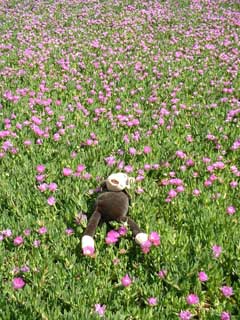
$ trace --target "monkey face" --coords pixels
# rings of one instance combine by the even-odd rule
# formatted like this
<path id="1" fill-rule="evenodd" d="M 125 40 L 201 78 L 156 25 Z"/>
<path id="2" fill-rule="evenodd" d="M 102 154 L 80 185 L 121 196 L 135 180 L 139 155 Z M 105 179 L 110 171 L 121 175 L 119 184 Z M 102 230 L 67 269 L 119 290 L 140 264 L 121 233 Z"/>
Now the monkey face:
<path id="1" fill-rule="evenodd" d="M 128 178 L 127 174 L 123 173 L 115 173 L 113 174 L 112 174 L 107 178 L 106 183 L 107 189 L 110 191 L 121 191 L 125 189 L 125 188 L 129 188 L 130 184 L 129 178 Z"/>

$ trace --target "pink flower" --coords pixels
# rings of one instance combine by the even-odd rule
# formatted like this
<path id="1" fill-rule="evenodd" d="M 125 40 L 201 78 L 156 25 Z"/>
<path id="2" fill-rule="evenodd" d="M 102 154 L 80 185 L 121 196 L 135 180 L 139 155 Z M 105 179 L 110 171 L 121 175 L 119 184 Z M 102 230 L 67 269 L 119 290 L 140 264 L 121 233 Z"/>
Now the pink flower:
<path id="1" fill-rule="evenodd" d="M 204 186 L 207 187 L 211 186 L 212 185 L 212 181 L 208 180 L 207 179 L 204 183 Z"/>
<path id="2" fill-rule="evenodd" d="M 46 233 L 47 233 L 47 228 L 43 226 L 39 228 L 38 231 L 39 234 L 42 235 Z"/>
<path id="3" fill-rule="evenodd" d="M 88 256 L 93 256 L 95 251 L 94 248 L 95 247 L 87 246 L 83 248 L 83 255 Z"/>
<path id="4" fill-rule="evenodd" d="M 173 189 L 171 189 L 168 193 L 169 198 L 173 198 L 177 196 L 177 192 Z"/>
<path id="5" fill-rule="evenodd" d="M 187 311 L 181 311 L 179 314 L 179 319 L 184 320 L 190 320 L 192 317 L 193 316 L 190 311 L 186 310 Z"/>
<path id="6" fill-rule="evenodd" d="M 132 281 L 128 274 L 126 274 L 121 280 L 122 285 L 125 287 L 127 287 L 131 285 Z"/>
<path id="7" fill-rule="evenodd" d="M 53 182 L 48 185 L 48 189 L 53 192 L 56 191 L 57 187 L 57 184 Z"/>
<path id="8" fill-rule="evenodd" d="M 38 188 L 41 192 L 45 192 L 48 188 L 48 187 L 47 183 L 43 183 L 39 185 Z"/>
<path id="9" fill-rule="evenodd" d="M 120 259 L 116 258 L 114 258 L 112 262 L 113 262 L 114 265 L 116 265 L 120 263 Z"/>
<path id="10" fill-rule="evenodd" d="M 129 154 L 131 155 L 135 155 L 137 151 L 136 150 L 135 148 L 131 147 L 129 149 Z"/>
<path id="11" fill-rule="evenodd" d="M 189 305 L 197 304 L 199 303 L 199 299 L 197 295 L 193 294 L 191 294 L 187 296 L 186 300 Z"/>
<path id="12" fill-rule="evenodd" d="M 234 206 L 229 206 L 229 208 L 228 206 L 226 210 L 227 214 L 232 215 L 236 212 L 236 210 Z"/>
<path id="13" fill-rule="evenodd" d="M 65 230 L 65 234 L 69 236 L 73 234 L 74 234 L 74 230 L 70 228 L 68 228 Z"/>
<path id="14" fill-rule="evenodd" d="M 37 165 L 36 169 L 39 174 L 40 172 L 40 174 L 44 172 L 45 170 L 45 166 L 42 164 L 38 164 L 40 165 Z"/>
<path id="15" fill-rule="evenodd" d="M 21 289 L 25 286 L 25 282 L 21 277 L 17 277 L 13 279 L 12 284 L 12 285 L 15 290 Z"/>
<path id="16" fill-rule="evenodd" d="M 232 287 L 224 286 L 220 288 L 220 289 L 222 293 L 225 297 L 229 297 L 233 295 L 233 291 Z"/>
<path id="17" fill-rule="evenodd" d="M 127 228 L 124 226 L 120 226 L 118 230 L 117 231 L 120 236 L 125 236 L 127 233 Z"/>
<path id="18" fill-rule="evenodd" d="M 179 150 L 177 151 L 175 152 L 177 153 L 175 153 L 178 158 L 182 159 L 186 158 L 186 155 L 183 151 Z"/>
<path id="19" fill-rule="evenodd" d="M 24 240 L 23 240 L 22 236 L 19 236 L 15 238 L 14 241 L 13 240 L 15 246 L 19 246 L 19 245 L 23 244 Z"/>
<path id="20" fill-rule="evenodd" d="M 105 242 L 108 244 L 113 244 L 117 242 L 120 236 L 118 232 L 114 230 L 112 230 L 107 233 L 107 237 L 105 238 Z"/>
<path id="21" fill-rule="evenodd" d="M 47 199 L 47 203 L 52 206 L 56 203 L 56 201 L 55 197 L 51 196 Z"/>
<path id="22" fill-rule="evenodd" d="M 146 154 L 151 153 L 152 149 L 150 146 L 145 146 L 143 150 L 144 153 Z"/>
<path id="23" fill-rule="evenodd" d="M 95 304 L 95 312 L 101 317 L 103 317 L 105 312 L 106 306 L 105 305 Z"/>
<path id="24" fill-rule="evenodd" d="M 204 272 L 199 272 L 198 275 L 199 280 L 202 282 L 206 282 L 208 279 L 208 277 L 206 273 Z"/>
<path id="25" fill-rule="evenodd" d="M 192 159 L 187 159 L 185 163 L 186 163 L 186 166 L 191 167 L 189 166 L 194 166 L 195 163 L 194 162 Z"/>
<path id="26" fill-rule="evenodd" d="M 30 140 L 25 140 L 24 143 L 25 146 L 30 146 L 32 143 L 32 141 Z"/>
<path id="27" fill-rule="evenodd" d="M 84 166 L 86 165 L 80 164 L 77 166 L 77 172 L 79 172 L 79 173 L 85 170 L 86 167 Z"/>
<path id="28" fill-rule="evenodd" d="M 30 268 L 26 265 L 25 265 L 21 267 L 20 271 L 23 272 L 30 272 Z"/>
<path id="29" fill-rule="evenodd" d="M 150 250 L 152 243 L 150 240 L 149 240 L 145 241 L 145 242 L 141 244 L 141 251 L 145 254 L 147 254 Z"/>
<path id="30" fill-rule="evenodd" d="M 238 182 L 236 181 L 232 181 L 231 180 L 230 185 L 232 188 L 236 188 L 238 186 Z"/>
<path id="31" fill-rule="evenodd" d="M 160 237 L 158 233 L 156 232 L 151 232 L 148 239 L 154 246 L 159 246 L 160 244 Z"/>
<path id="32" fill-rule="evenodd" d="M 230 320 L 231 318 L 230 314 L 227 312 L 223 311 L 221 314 L 221 318 L 219 319 L 224 320 Z"/>
<path id="33" fill-rule="evenodd" d="M 200 190 L 196 189 L 193 190 L 193 195 L 195 196 L 199 196 L 200 194 Z"/>
<path id="34" fill-rule="evenodd" d="M 70 168 L 66 168 L 68 167 L 62 169 L 64 170 L 62 172 L 64 176 L 71 176 L 72 174 L 72 169 Z"/>
<path id="35" fill-rule="evenodd" d="M 114 156 L 110 156 L 106 158 L 105 159 L 106 164 L 110 167 L 114 165 L 116 162 L 115 157 Z"/>
<path id="36" fill-rule="evenodd" d="M 184 192 L 185 189 L 184 186 L 180 185 L 181 186 L 177 186 L 176 191 L 179 193 Z"/>
<path id="37" fill-rule="evenodd" d="M 6 238 L 11 237 L 12 233 L 13 232 L 9 229 L 5 229 L 7 230 L 4 230 L 1 232 L 4 237 Z"/>
<path id="38" fill-rule="evenodd" d="M 167 271 L 165 270 L 160 270 L 158 273 L 159 278 L 160 278 L 162 279 L 166 277 L 167 273 Z"/>
<path id="39" fill-rule="evenodd" d="M 151 169 L 151 165 L 149 164 L 145 164 L 144 166 L 144 170 L 147 171 L 149 171 Z"/>
<path id="40" fill-rule="evenodd" d="M 31 234 L 31 230 L 29 229 L 28 229 L 24 230 L 24 232 L 25 236 L 29 236 Z"/>
<path id="41" fill-rule="evenodd" d="M 133 172 L 133 167 L 131 165 L 127 165 L 124 167 L 124 171 L 127 173 L 129 173 Z"/>
<path id="42" fill-rule="evenodd" d="M 214 258 L 217 258 L 221 255 L 222 251 L 222 247 L 217 245 L 213 245 L 212 248 Z"/>
<path id="43" fill-rule="evenodd" d="M 148 303 L 150 306 L 154 306 L 157 305 L 157 298 L 153 297 L 151 297 L 147 299 Z"/>
<path id="44" fill-rule="evenodd" d="M 33 245 L 36 249 L 37 248 L 40 246 L 41 242 L 40 240 L 34 240 Z"/>
<path id="45" fill-rule="evenodd" d="M 36 179 L 38 182 L 42 182 L 45 178 L 45 175 L 40 174 L 42 175 L 38 175 L 37 174 Z"/>

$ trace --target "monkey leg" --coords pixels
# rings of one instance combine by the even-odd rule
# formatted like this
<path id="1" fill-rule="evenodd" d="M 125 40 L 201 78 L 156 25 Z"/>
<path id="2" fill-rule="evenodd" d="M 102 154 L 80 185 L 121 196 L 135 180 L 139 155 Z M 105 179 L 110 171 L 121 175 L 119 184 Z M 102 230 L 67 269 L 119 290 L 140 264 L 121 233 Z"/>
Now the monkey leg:
<path id="1" fill-rule="evenodd" d="M 82 246 L 83 254 L 86 255 L 90 256 L 94 254 L 94 241 L 93 237 L 96 231 L 96 229 L 99 223 L 101 218 L 101 214 L 96 210 L 95 210 L 89 221 L 86 229 L 82 238 Z"/>
<path id="2" fill-rule="evenodd" d="M 139 227 L 136 222 L 129 217 L 122 217 L 120 220 L 120 221 L 125 222 L 127 222 L 132 232 L 135 239 L 136 243 L 141 245 L 142 244 L 148 240 L 148 235 L 146 233 L 142 232 L 140 228 Z"/>

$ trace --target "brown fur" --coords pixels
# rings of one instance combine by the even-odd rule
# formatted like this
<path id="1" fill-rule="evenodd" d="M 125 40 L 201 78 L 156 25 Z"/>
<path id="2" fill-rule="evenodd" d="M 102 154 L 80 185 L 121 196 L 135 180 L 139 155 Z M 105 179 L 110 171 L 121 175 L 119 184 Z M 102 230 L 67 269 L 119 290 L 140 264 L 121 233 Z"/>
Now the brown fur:
<path id="1" fill-rule="evenodd" d="M 132 232 L 134 236 L 141 231 L 136 223 L 131 219 L 127 215 L 130 203 L 130 196 L 125 190 L 121 191 L 112 192 L 107 190 L 105 182 L 103 183 L 100 190 L 105 191 L 99 195 L 96 201 L 95 208 L 94 212 L 89 221 L 86 229 L 83 235 L 88 235 L 92 237 L 94 236 L 97 227 L 100 221 L 106 222 L 111 221 L 126 222 L 128 223 Z"/>

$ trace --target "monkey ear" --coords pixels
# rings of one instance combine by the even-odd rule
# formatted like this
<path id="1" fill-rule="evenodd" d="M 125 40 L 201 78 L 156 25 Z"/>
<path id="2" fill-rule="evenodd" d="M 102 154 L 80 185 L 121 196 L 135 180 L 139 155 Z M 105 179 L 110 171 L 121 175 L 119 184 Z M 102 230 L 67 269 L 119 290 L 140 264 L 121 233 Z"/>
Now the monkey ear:
<path id="1" fill-rule="evenodd" d="M 126 186 L 127 189 L 130 189 L 131 185 L 131 184 L 135 182 L 135 178 L 131 177 L 127 177 L 127 181 Z"/>

